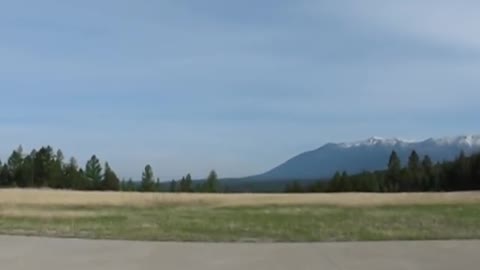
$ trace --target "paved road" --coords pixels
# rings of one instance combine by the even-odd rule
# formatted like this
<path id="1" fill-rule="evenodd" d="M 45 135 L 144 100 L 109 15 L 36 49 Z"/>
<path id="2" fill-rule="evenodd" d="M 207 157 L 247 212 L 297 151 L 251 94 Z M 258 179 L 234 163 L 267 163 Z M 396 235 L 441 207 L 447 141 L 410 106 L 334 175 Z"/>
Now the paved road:
<path id="1" fill-rule="evenodd" d="M 118 241 L 96 241 L 0 236 L 0 269 L 19 270 L 47 269 L 52 270 L 76 270 L 85 269 L 92 270 L 179 269 L 209 270 L 248 269 L 300 270 L 304 269 L 359 270 L 376 270 L 380 269 L 397 270 L 426 270 L 479 269 L 480 261 L 480 241 L 401 242 L 363 243 L 276 244 L 226 244 L 138 242 Z"/>

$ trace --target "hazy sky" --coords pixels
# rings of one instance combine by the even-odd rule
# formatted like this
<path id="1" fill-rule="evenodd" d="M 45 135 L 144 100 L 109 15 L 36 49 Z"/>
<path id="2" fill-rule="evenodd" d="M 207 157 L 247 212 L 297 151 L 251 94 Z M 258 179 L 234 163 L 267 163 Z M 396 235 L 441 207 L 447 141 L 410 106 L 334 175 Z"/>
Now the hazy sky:
<path id="1" fill-rule="evenodd" d="M 108 161 L 121 176 L 139 178 L 145 164 L 150 163 L 163 181 L 191 172 L 195 178 L 205 177 L 214 167 L 221 176 L 244 176 L 262 172 L 303 151 L 316 148 L 325 143 L 363 139 L 374 135 L 415 139 L 480 132 L 480 5 L 479 1 L 405 0 L 342 0 L 320 1 L 245 0 L 241 1 L 129 0 L 36 1 L 12 0 L 0 2 L 0 152 L 3 161 L 19 143 L 27 150 L 49 144 L 62 149 L 67 156 L 75 155 L 82 165 L 93 153 Z"/>

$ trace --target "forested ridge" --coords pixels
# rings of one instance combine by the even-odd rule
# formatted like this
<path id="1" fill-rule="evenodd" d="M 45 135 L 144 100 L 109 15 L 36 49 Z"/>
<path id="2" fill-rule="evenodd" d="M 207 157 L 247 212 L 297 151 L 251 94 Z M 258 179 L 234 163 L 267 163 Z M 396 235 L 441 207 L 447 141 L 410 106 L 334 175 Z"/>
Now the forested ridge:
<path id="1" fill-rule="evenodd" d="M 204 181 L 193 181 L 190 173 L 180 179 L 160 182 L 160 178 L 155 178 L 152 166 L 146 165 L 141 175 L 141 181 L 120 179 L 108 162 L 102 163 L 95 154 L 81 167 L 73 157 L 66 161 L 61 150 L 55 150 L 49 146 L 33 150 L 26 155 L 21 146 L 12 152 L 6 162 L 0 161 L 0 187 L 35 188 L 69 189 L 73 190 L 165 192 L 233 192 L 234 182 L 224 181 L 219 182 L 217 174 L 213 169 Z M 285 192 L 422 192 L 445 191 L 480 190 L 480 153 L 468 156 L 461 152 L 455 160 L 433 163 L 428 155 L 421 157 L 413 150 L 406 165 L 402 163 L 396 152 L 392 151 L 390 158 L 385 162 L 388 166 L 386 170 L 376 171 L 367 171 L 349 176 L 346 172 L 338 172 L 329 180 L 323 179 L 309 184 L 299 181 L 293 181 L 285 187 Z M 239 189 L 246 192 L 257 192 L 253 183 L 251 188 Z M 262 187 L 261 192 L 269 192 L 268 188 Z M 273 186 L 277 183 L 271 182 L 272 192 L 276 192 Z"/>
<path id="2" fill-rule="evenodd" d="M 416 151 L 412 151 L 409 157 L 407 164 L 403 165 L 396 152 L 392 151 L 389 160 L 385 162 L 389 167 L 385 170 L 372 172 L 368 171 L 353 175 L 349 175 L 345 172 L 338 172 L 328 181 L 319 181 L 311 185 L 305 186 L 297 181 L 290 183 L 286 188 L 286 192 L 423 192 L 446 191 L 480 190 L 480 153 L 469 156 L 466 156 L 462 151 L 455 160 L 440 162 L 434 164 L 428 154 L 421 159 Z"/>

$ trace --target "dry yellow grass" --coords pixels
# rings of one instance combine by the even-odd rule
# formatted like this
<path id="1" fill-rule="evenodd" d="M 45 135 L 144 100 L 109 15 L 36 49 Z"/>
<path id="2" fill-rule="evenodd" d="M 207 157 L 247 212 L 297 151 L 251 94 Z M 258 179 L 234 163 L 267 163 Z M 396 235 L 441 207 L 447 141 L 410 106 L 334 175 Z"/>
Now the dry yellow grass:
<path id="1" fill-rule="evenodd" d="M 323 205 L 346 206 L 372 206 L 395 205 L 416 205 L 439 204 L 480 203 L 480 192 L 432 193 L 412 193 L 384 194 L 362 193 L 318 194 L 180 194 L 158 193 L 112 192 L 88 192 L 74 191 L 5 189 L 0 191 L 0 206 L 10 205 L 23 206 L 21 205 L 52 206 L 58 205 L 65 206 L 133 206 L 145 207 L 159 205 L 188 205 L 229 206 L 251 206 L 274 205 Z"/>

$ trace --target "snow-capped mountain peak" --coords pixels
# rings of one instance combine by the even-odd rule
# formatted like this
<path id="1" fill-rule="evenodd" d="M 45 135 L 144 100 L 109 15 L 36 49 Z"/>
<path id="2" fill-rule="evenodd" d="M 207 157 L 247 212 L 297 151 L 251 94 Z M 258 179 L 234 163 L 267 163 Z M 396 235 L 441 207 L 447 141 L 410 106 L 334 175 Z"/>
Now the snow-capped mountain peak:
<path id="1" fill-rule="evenodd" d="M 441 162 L 447 160 L 452 160 L 458 156 L 462 151 L 467 155 L 474 153 L 480 152 L 480 135 L 464 135 L 454 137 L 446 137 L 438 139 L 432 138 L 418 141 L 393 138 L 372 137 L 364 140 L 348 143 L 329 143 L 315 150 L 302 153 L 288 160 L 284 163 L 269 171 L 260 175 L 251 177 L 250 179 L 263 180 L 313 179 L 326 179 L 332 176 L 336 171 L 345 171 L 351 174 L 367 171 L 385 170 L 391 151 L 396 151 L 401 160 L 402 164 L 406 164 L 413 149 L 417 152 L 419 156 L 423 156 L 428 155 L 433 162 Z"/>
<path id="2" fill-rule="evenodd" d="M 359 141 L 348 143 L 343 143 L 337 144 L 341 147 L 347 148 L 354 147 L 367 146 L 382 145 L 391 146 L 399 144 L 405 144 L 414 142 L 397 138 L 385 138 L 377 136 L 374 136 L 367 139 Z"/>
<path id="3" fill-rule="evenodd" d="M 407 146 L 411 144 L 432 143 L 439 145 L 447 145 L 480 146 L 480 135 L 460 135 L 462 136 L 451 137 L 447 137 L 436 139 L 431 138 L 424 140 L 411 140 L 396 138 L 385 138 L 377 136 L 374 136 L 364 140 L 353 142 L 336 144 L 339 146 L 345 148 L 380 145 L 381 146 L 389 146 L 402 145 Z"/>
<path id="4" fill-rule="evenodd" d="M 476 146 L 480 146 L 480 135 L 461 135 L 463 136 L 451 137 L 447 137 L 434 140 L 437 144 L 442 145 L 457 145 Z"/>

